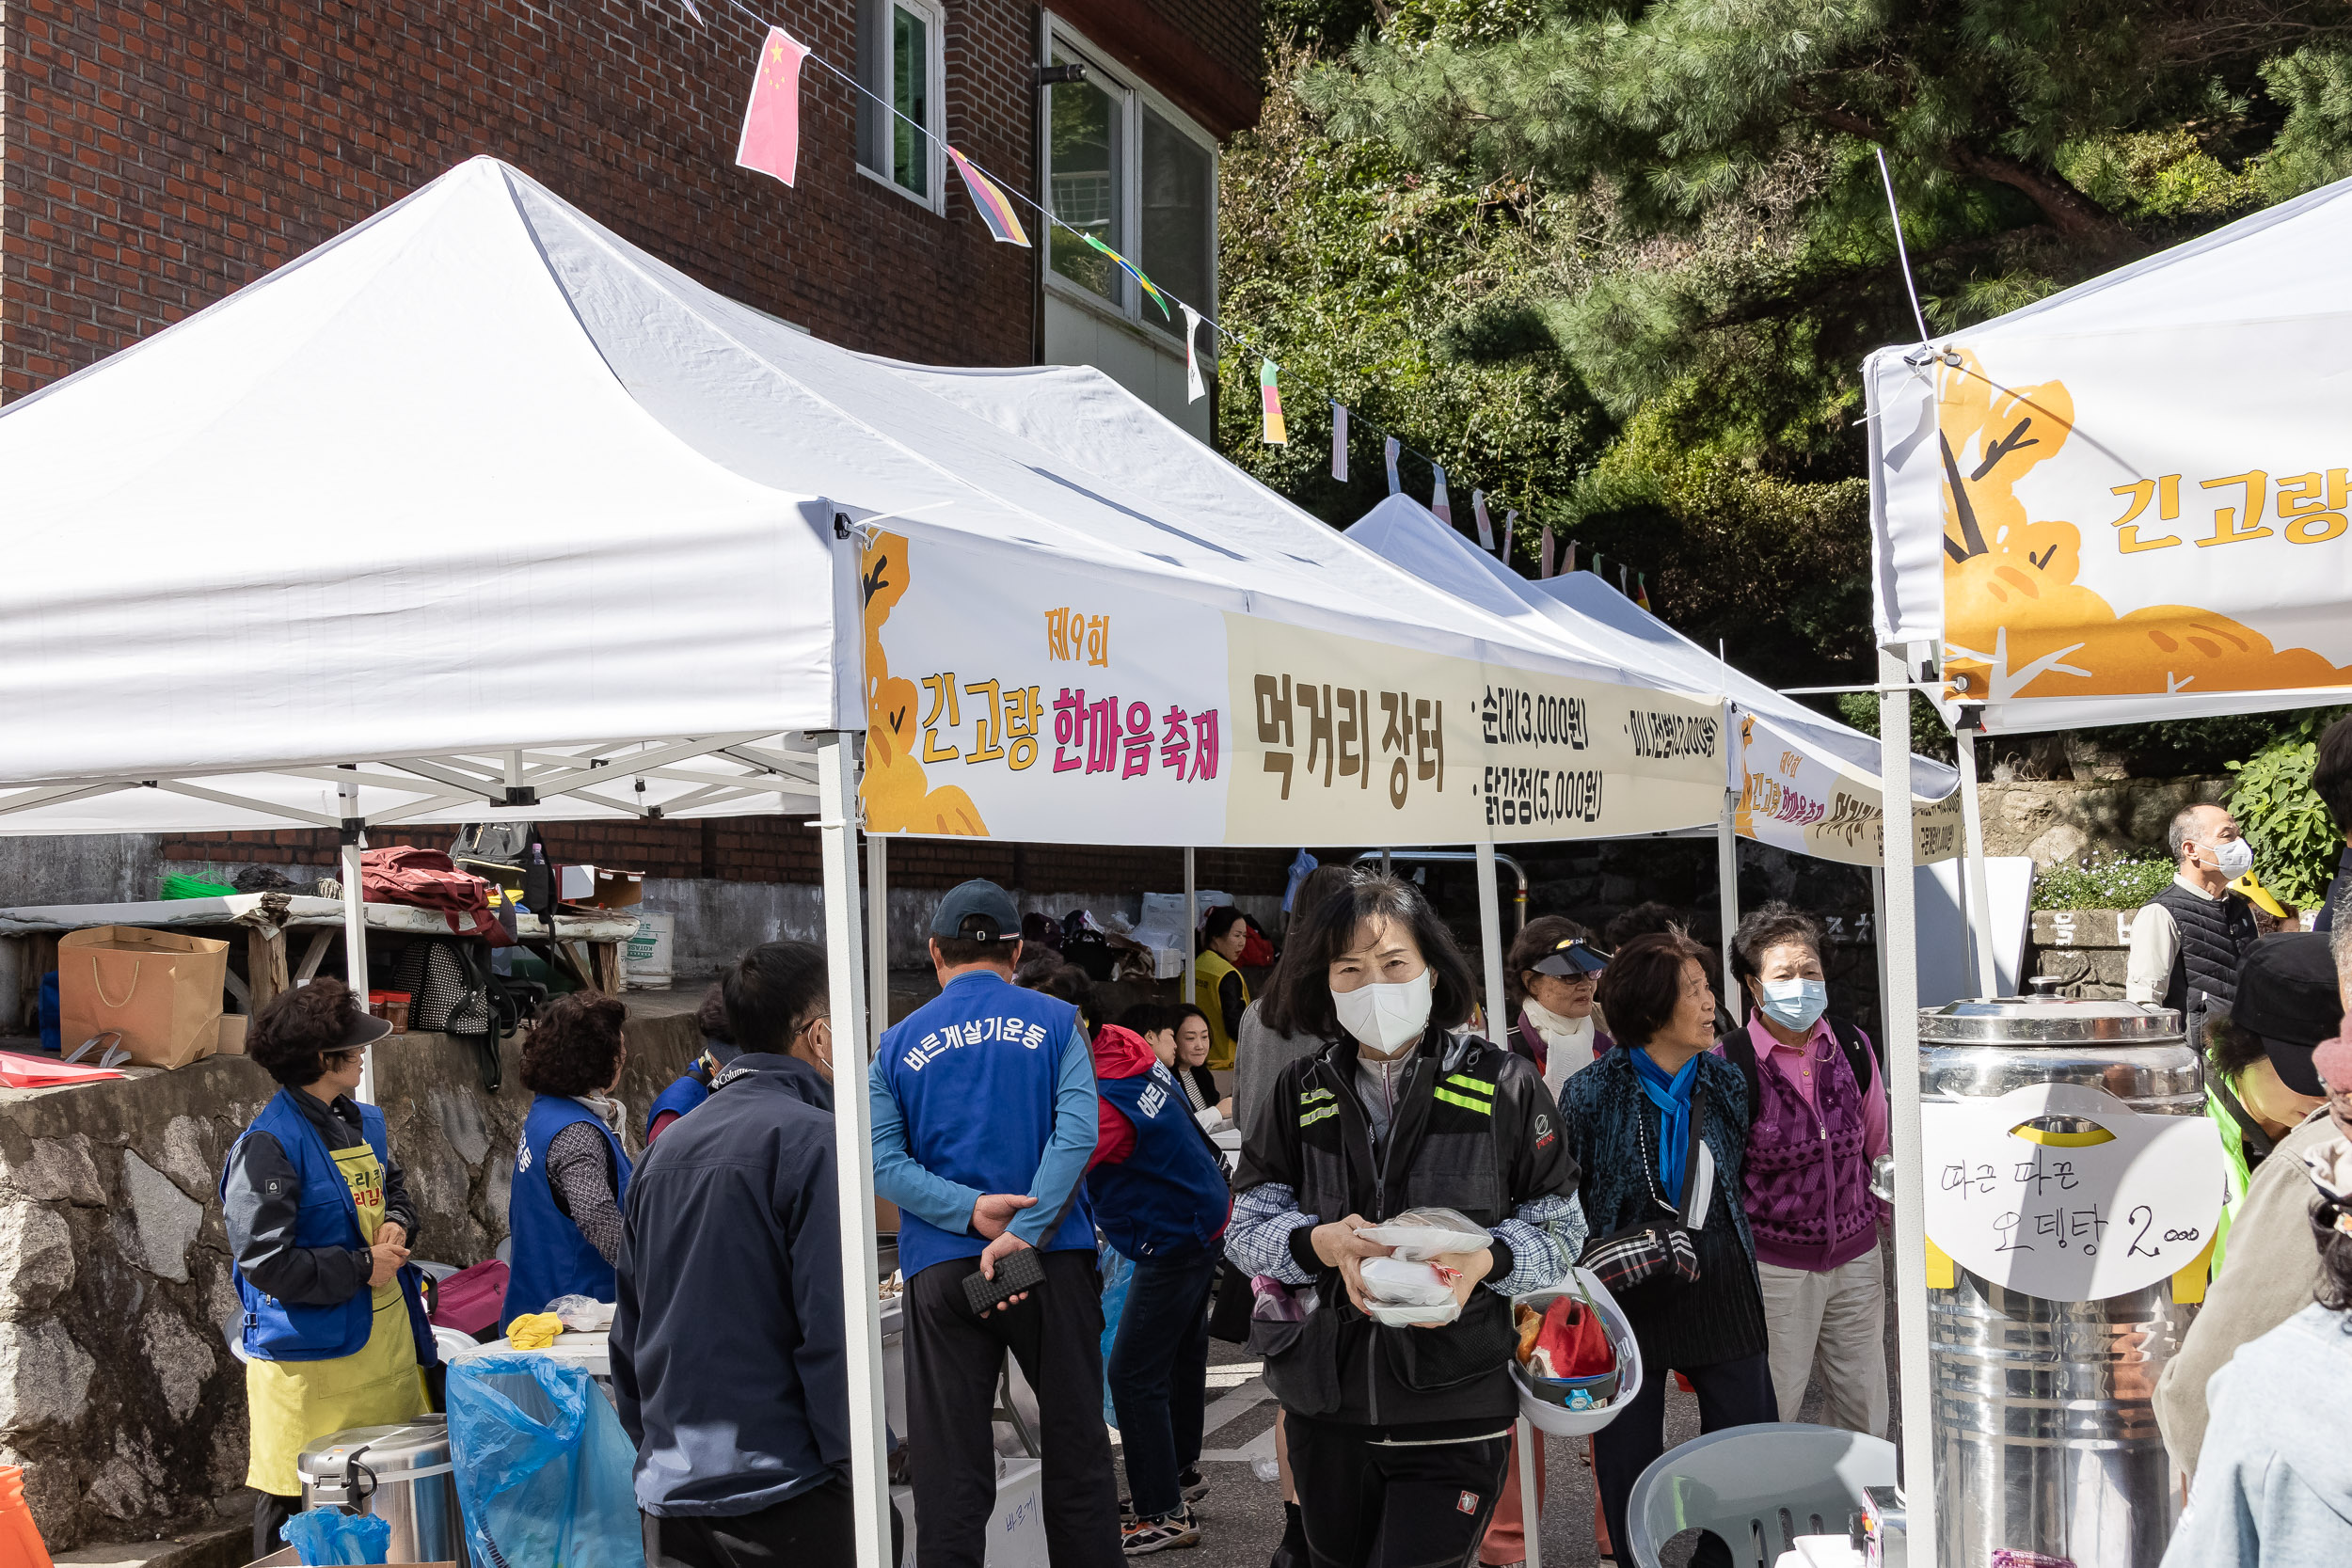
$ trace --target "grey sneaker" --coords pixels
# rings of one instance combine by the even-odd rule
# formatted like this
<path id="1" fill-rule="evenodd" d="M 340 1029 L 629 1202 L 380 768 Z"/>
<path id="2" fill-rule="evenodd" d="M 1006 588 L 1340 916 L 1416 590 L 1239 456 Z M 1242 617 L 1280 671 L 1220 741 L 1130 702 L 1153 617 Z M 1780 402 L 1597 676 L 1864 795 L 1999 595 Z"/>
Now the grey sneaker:
<path id="1" fill-rule="evenodd" d="M 1200 1544 L 1201 1537 L 1198 1525 L 1188 1509 L 1154 1519 L 1139 1519 L 1122 1527 L 1122 1550 L 1127 1557 L 1141 1556 L 1167 1549 L 1191 1548 Z"/>

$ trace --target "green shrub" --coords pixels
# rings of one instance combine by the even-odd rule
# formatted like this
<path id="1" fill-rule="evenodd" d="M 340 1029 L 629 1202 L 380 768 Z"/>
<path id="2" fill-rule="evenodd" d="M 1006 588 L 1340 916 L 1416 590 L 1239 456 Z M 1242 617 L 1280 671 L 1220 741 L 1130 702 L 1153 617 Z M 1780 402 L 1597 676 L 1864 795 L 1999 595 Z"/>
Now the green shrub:
<path id="1" fill-rule="evenodd" d="M 2276 898 L 2300 909 L 2316 909 L 2325 898 L 2344 842 L 2311 784 L 2316 753 L 2315 736 L 2344 709 L 2320 709 L 2301 713 L 2292 729 L 2247 760 L 2224 765 L 2236 778 L 2228 804 L 2255 855 L 2255 874 Z"/>
<path id="2" fill-rule="evenodd" d="M 2044 910 L 2137 909 L 2148 903 L 2175 878 L 2176 864 L 2168 860 L 2092 857 L 2081 865 L 2056 865 L 2037 875 L 2031 891 L 2031 907 Z"/>

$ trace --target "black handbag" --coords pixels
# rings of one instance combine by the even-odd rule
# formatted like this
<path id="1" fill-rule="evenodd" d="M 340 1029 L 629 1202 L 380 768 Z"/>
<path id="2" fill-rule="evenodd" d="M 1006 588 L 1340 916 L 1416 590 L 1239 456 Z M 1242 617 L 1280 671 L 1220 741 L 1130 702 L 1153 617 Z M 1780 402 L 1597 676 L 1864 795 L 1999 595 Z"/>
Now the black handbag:
<path id="1" fill-rule="evenodd" d="M 1695 1096 L 1690 1127 L 1681 1207 L 1668 1203 L 1657 1183 L 1655 1158 L 1650 1148 L 1645 1120 L 1637 1106 L 1636 1128 L 1643 1174 L 1661 1216 L 1645 1219 L 1588 1243 L 1578 1263 L 1595 1274 L 1613 1293 L 1658 1280 L 1677 1279 L 1685 1284 L 1695 1283 L 1701 1275 L 1695 1249 L 1684 1222 L 1699 1165 L 1699 1151 L 1707 1101 L 1703 1088 Z"/>

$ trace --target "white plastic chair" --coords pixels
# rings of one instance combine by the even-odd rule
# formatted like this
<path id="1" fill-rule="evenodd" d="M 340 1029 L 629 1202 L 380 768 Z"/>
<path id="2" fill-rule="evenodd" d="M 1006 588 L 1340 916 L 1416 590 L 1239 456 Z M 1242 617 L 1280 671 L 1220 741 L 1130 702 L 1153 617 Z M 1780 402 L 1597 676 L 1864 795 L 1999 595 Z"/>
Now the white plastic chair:
<path id="1" fill-rule="evenodd" d="M 1804 1423 L 1767 1423 L 1736 1427 L 1701 1436 L 1665 1453 L 1645 1469 L 1631 1491 L 1626 1515 L 1630 1552 L 1638 1568 L 1660 1568 L 1661 1548 L 1677 1533 L 1694 1528 L 1710 1530 L 1728 1545 L 1736 1568 L 1771 1568 L 1799 1535 L 1842 1533 L 1863 1503 L 1865 1488 L 1896 1484 L 1899 1452 L 1890 1442 L 1844 1430 Z"/>

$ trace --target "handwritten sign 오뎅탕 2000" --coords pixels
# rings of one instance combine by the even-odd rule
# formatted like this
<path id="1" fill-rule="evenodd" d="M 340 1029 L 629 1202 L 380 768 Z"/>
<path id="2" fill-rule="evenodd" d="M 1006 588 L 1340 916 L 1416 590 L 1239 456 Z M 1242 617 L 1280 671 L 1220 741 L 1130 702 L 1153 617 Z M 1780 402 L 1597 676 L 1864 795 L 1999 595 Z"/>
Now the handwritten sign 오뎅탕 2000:
<path id="1" fill-rule="evenodd" d="M 2153 1286 L 2196 1260 L 2214 1234 L 2227 1190 L 2226 1158 L 2209 1117 L 2138 1114 L 2106 1091 L 2082 1085 L 2049 1084 L 2022 1087 L 1999 1097 L 1921 1105 L 1927 1236 L 1961 1265 L 1989 1281 L 2052 1301 L 2102 1300 Z M 2110 1135 L 2102 1142 L 2038 1142 L 2016 1132 L 2038 1118 L 2056 1117 L 2087 1119 Z"/>

